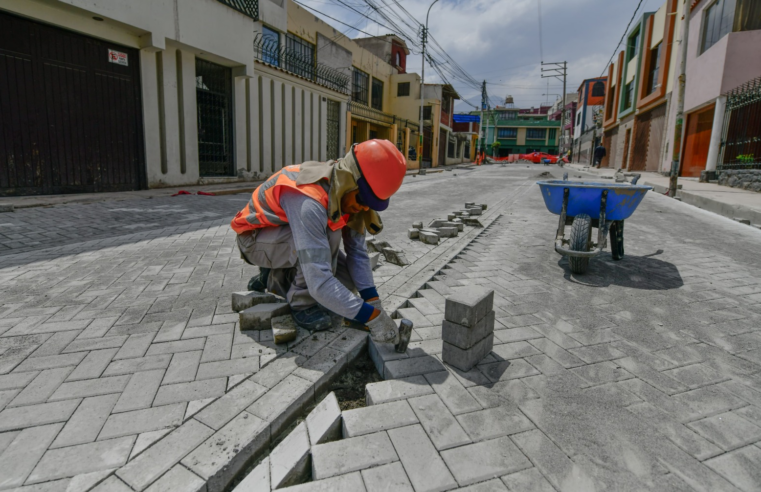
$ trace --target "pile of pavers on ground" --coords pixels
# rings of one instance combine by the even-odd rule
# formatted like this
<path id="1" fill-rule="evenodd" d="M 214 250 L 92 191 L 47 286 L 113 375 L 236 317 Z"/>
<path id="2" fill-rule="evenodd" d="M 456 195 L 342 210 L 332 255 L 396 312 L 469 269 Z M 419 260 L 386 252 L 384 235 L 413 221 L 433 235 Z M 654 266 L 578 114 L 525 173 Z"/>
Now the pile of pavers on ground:
<path id="1" fill-rule="evenodd" d="M 429 223 L 428 227 L 424 228 L 422 222 L 414 222 L 408 232 L 408 238 L 413 239 L 418 239 L 425 244 L 438 245 L 440 238 L 456 237 L 458 233 L 463 231 L 465 225 L 475 227 L 484 227 L 476 217 L 482 214 L 487 208 L 487 204 L 477 204 L 473 202 L 468 202 L 463 209 L 448 214 L 447 219 L 435 219 Z"/>

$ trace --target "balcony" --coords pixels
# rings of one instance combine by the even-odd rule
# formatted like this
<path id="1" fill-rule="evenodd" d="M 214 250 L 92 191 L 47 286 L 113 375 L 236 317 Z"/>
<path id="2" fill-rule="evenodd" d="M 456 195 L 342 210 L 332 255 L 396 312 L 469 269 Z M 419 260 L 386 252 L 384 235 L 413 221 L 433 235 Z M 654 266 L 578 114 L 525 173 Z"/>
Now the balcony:
<path id="1" fill-rule="evenodd" d="M 447 112 L 442 109 L 441 112 L 441 117 L 440 119 L 441 123 L 451 128 L 452 124 L 451 119 L 451 114 Z"/>
<path id="2" fill-rule="evenodd" d="M 217 0 L 221 3 L 245 15 L 250 17 L 255 20 L 259 20 L 258 15 L 259 14 L 258 7 L 258 0 Z"/>
<path id="3" fill-rule="evenodd" d="M 560 128 L 561 124 L 560 120 L 553 121 L 544 119 L 534 120 L 527 120 L 514 119 L 510 120 L 498 120 L 496 126 L 499 127 L 543 127 L 547 128 L 556 127 Z"/>
<path id="4" fill-rule="evenodd" d="M 343 94 L 349 94 L 349 77 L 340 71 L 314 61 L 269 39 L 265 39 L 261 34 L 257 34 L 254 41 L 254 58 L 259 61 L 315 83 Z M 243 0 L 229 0 L 238 2 Z"/>

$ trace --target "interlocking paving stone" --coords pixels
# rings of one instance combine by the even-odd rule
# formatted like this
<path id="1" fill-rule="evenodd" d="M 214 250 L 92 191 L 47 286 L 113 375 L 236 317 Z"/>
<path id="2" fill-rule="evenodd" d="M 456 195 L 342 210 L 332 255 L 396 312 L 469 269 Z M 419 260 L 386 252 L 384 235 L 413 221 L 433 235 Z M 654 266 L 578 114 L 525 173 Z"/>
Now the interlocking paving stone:
<path id="1" fill-rule="evenodd" d="M 761 428 L 746 420 L 732 412 L 728 412 L 706 418 L 688 424 L 689 427 L 716 444 L 726 451 L 730 451 L 745 445 L 761 441 Z"/>
<path id="2" fill-rule="evenodd" d="M 705 465 L 709 467 L 731 482 L 740 489 L 746 491 L 758 490 L 758 486 L 761 481 L 761 448 L 751 445 L 733 451 L 706 461 Z"/>
<path id="3" fill-rule="evenodd" d="M 0 487 L 4 489 L 15 486 L 21 486 L 25 481 L 64 424 L 53 424 L 26 429 L 17 434 L 10 444 L 0 456 Z"/>
<path id="4" fill-rule="evenodd" d="M 119 349 L 117 348 L 95 350 L 88 353 L 85 357 L 68 377 L 66 381 L 74 381 L 98 378 L 102 375 Z M 112 374 L 104 374 L 107 375 L 114 375 Z"/>
<path id="5" fill-rule="evenodd" d="M 202 351 L 193 351 L 178 353 L 169 356 L 171 359 L 162 384 L 170 384 L 184 382 L 190 382 L 195 380 L 202 353 Z"/>
<path id="6" fill-rule="evenodd" d="M 436 393 L 447 407 L 452 414 L 457 415 L 482 409 L 481 405 L 476 401 L 459 381 L 449 371 L 442 371 L 440 372 L 430 373 L 425 375 L 426 379 Z"/>
<path id="7" fill-rule="evenodd" d="M 269 456 L 271 484 L 272 488 L 280 488 L 294 483 L 305 475 L 308 469 L 310 448 L 310 442 L 306 424 L 302 422 L 282 441 L 273 449 Z"/>
<path id="8" fill-rule="evenodd" d="M 360 471 L 367 492 L 414 492 L 409 480 L 402 465 L 398 462 L 396 462 L 364 470 Z"/>
<path id="9" fill-rule="evenodd" d="M 225 393 L 227 381 L 226 378 L 220 378 L 186 383 L 181 383 L 163 386 L 160 387 L 153 402 L 153 406 L 157 406 L 180 402 L 196 400 L 221 396 Z"/>
<path id="10" fill-rule="evenodd" d="M 154 333 L 144 333 L 142 334 L 137 334 L 131 335 L 120 349 L 118 353 L 115 355 L 114 360 L 142 357 L 148 349 L 155 335 Z"/>
<path id="11" fill-rule="evenodd" d="M 314 388 L 312 382 L 290 375 L 248 407 L 248 411 L 271 424 L 271 431 L 273 435 L 278 435 L 286 423 L 291 421 L 300 411 L 314 399 Z"/>
<path id="12" fill-rule="evenodd" d="M 7 409 L 0 412 L 0 432 L 9 430 L 13 430 L 53 423 L 67 421 L 72 415 L 82 399 L 69 400 Z"/>
<path id="13" fill-rule="evenodd" d="M 270 466 L 269 457 L 265 457 L 251 472 L 247 474 L 233 490 L 236 492 L 271 492 L 270 477 Z M 347 476 L 345 475 L 337 477 L 339 478 Z"/>
<path id="14" fill-rule="evenodd" d="M 419 375 L 410 377 L 367 384 L 365 388 L 367 405 L 375 405 L 388 402 L 420 396 L 433 394 L 434 392 L 423 375 Z"/>
<path id="15" fill-rule="evenodd" d="M 632 375 L 612 361 L 606 361 L 604 362 L 596 363 L 570 369 L 570 371 L 586 380 L 593 385 L 610 382 L 614 382 L 632 378 Z"/>
<path id="16" fill-rule="evenodd" d="M 444 451 L 440 454 L 459 484 L 463 486 L 518 471 L 522 469 L 530 468 L 532 464 L 507 436 L 500 438 L 468 445 Z"/>
<path id="17" fill-rule="evenodd" d="M 278 489 L 284 492 L 366 492 L 362 477 L 359 472 L 354 472 L 322 480 L 315 481 L 304 484 Z"/>
<path id="18" fill-rule="evenodd" d="M 471 441 L 456 419 L 449 411 L 441 400 L 438 395 L 428 395 L 420 397 L 412 398 L 406 400 L 409 404 L 419 420 L 421 425 L 437 449 L 442 450 L 470 443 Z"/>
<path id="19" fill-rule="evenodd" d="M 119 467 L 127 461 L 130 450 L 135 440 L 135 435 L 112 440 L 91 443 L 50 450 L 46 452 L 28 478 L 28 483 L 35 483 L 87 473 Z"/>
<path id="20" fill-rule="evenodd" d="M 232 346 L 233 334 L 229 334 L 209 336 L 206 340 L 201 360 L 203 362 L 223 361 L 229 359 Z"/>
<path id="21" fill-rule="evenodd" d="M 490 480 L 465 487 L 456 489 L 459 492 L 507 492 L 507 488 L 501 480 L 495 478 L 495 479 Z"/>
<path id="22" fill-rule="evenodd" d="M 259 370 L 260 363 L 260 359 L 256 357 L 251 357 L 242 359 L 224 360 L 216 362 L 201 363 L 196 374 L 196 380 L 202 380 L 230 376 L 237 374 L 252 373 Z"/>
<path id="23" fill-rule="evenodd" d="M 16 388 L 23 388 L 37 376 L 38 372 L 27 372 L 23 373 L 15 373 L 4 375 L 0 375 L 0 390 L 4 390 Z"/>
<path id="24" fill-rule="evenodd" d="M 207 481 L 209 490 L 221 491 L 243 467 L 248 460 L 261 451 L 270 443 L 270 429 L 268 423 L 247 412 L 242 412 L 203 443 L 182 459 L 181 463 Z"/>
<path id="25" fill-rule="evenodd" d="M 342 413 L 343 421 L 343 437 L 348 438 L 415 424 L 419 421 L 407 401 L 402 400 L 355 409 L 351 410 L 347 410 Z"/>
<path id="26" fill-rule="evenodd" d="M 711 386 L 693 390 L 675 395 L 671 398 L 675 401 L 690 407 L 692 410 L 683 417 L 688 420 L 696 420 L 699 418 L 711 416 L 726 411 L 743 407 L 747 405 L 744 401 L 727 392 L 722 390 L 716 386 Z"/>
<path id="27" fill-rule="evenodd" d="M 95 379 L 62 383 L 50 398 L 49 401 L 67 400 L 69 399 L 123 392 L 131 377 L 127 375 Z"/>
<path id="28" fill-rule="evenodd" d="M 511 474 L 503 476 L 502 481 L 510 491 L 516 491 L 531 490 L 537 492 L 552 492 L 556 490 L 553 487 L 541 473 L 537 468 L 532 468 Z"/>
<path id="29" fill-rule="evenodd" d="M 540 372 L 523 359 L 516 359 L 516 360 L 497 362 L 498 363 L 485 363 L 480 366 L 481 370 L 490 381 L 495 382 L 526 377 L 540 374 Z"/>
<path id="30" fill-rule="evenodd" d="M 410 376 L 425 374 L 439 370 L 444 370 L 444 366 L 440 360 L 427 354 L 426 356 L 395 360 L 385 363 L 385 372 L 384 376 L 388 379 L 397 379 L 406 378 Z"/>
<path id="31" fill-rule="evenodd" d="M 153 482 L 161 475 L 166 472 L 209 437 L 213 434 L 213 430 L 193 419 L 190 419 L 180 427 L 171 432 L 164 438 L 122 467 L 115 474 L 136 490 L 141 491 Z"/>
<path id="32" fill-rule="evenodd" d="M 55 448 L 87 443 L 95 441 L 120 395 L 112 394 L 87 398 L 83 400 L 74 413 L 69 419 L 50 447 Z"/>
<path id="33" fill-rule="evenodd" d="M 67 377 L 74 368 L 72 367 L 66 367 L 64 368 L 50 369 L 40 372 L 38 376 L 21 391 L 7 406 L 8 408 L 16 406 L 20 406 L 46 402 L 50 396 Z"/>
<path id="34" fill-rule="evenodd" d="M 711 368 L 706 365 L 698 363 L 692 365 L 680 367 L 670 370 L 664 371 L 665 374 L 679 381 L 690 388 L 696 388 L 728 380 L 728 377 Z"/>
<path id="35" fill-rule="evenodd" d="M 16 372 L 36 371 L 78 365 L 87 354 L 85 353 L 81 352 L 79 353 L 75 353 L 42 357 L 33 358 L 29 358 L 25 360 L 15 368 Z"/>
<path id="36" fill-rule="evenodd" d="M 69 353 L 87 351 L 111 348 L 121 348 L 128 338 L 127 336 L 111 336 L 109 337 L 95 338 L 89 339 L 75 340 L 64 349 L 62 353 Z"/>
<path id="37" fill-rule="evenodd" d="M 218 430 L 267 392 L 266 388 L 249 380 L 243 382 L 199 412 L 194 418 L 205 424 L 213 429 Z"/>
<path id="38" fill-rule="evenodd" d="M 416 491 L 433 492 L 448 490 L 457 485 L 436 449 L 420 425 L 413 426 L 398 428 L 387 431 L 389 436 L 406 472 L 409 479 Z"/>
<path id="39" fill-rule="evenodd" d="M 203 490 L 206 485 L 205 481 L 187 469 L 180 465 L 175 465 L 171 469 L 152 485 L 147 490 L 147 492 L 163 492 L 186 491 L 196 491 Z"/>
<path id="40" fill-rule="evenodd" d="M 118 412 L 141 409 L 150 407 L 158 390 L 164 375 L 164 370 L 156 370 L 152 371 L 138 372 L 131 376 L 129 382 L 120 397 L 113 411 Z"/>
<path id="41" fill-rule="evenodd" d="M 479 441 L 516 433 L 528 430 L 534 427 L 530 420 L 525 417 L 517 407 L 505 405 L 457 416 L 457 420 L 473 441 Z"/>
<path id="42" fill-rule="evenodd" d="M 201 350 L 204 348 L 205 340 L 204 338 L 195 338 L 197 339 L 192 339 L 153 344 L 147 351 L 147 355 L 155 355 Z"/>
<path id="43" fill-rule="evenodd" d="M 114 414 L 109 417 L 98 436 L 98 441 L 118 437 L 132 435 L 179 426 L 182 422 L 185 411 L 186 403 L 177 403 L 179 404 L 168 405 L 121 413 Z"/>
<path id="44" fill-rule="evenodd" d="M 387 432 L 380 432 L 318 445 L 312 447 L 312 471 L 313 479 L 319 480 L 392 462 L 399 460 Z"/>
<path id="45" fill-rule="evenodd" d="M 672 394 L 688 390 L 685 385 L 663 373 L 659 372 L 633 357 L 626 357 L 616 361 L 619 365 L 637 377 L 648 383 L 667 394 Z"/>

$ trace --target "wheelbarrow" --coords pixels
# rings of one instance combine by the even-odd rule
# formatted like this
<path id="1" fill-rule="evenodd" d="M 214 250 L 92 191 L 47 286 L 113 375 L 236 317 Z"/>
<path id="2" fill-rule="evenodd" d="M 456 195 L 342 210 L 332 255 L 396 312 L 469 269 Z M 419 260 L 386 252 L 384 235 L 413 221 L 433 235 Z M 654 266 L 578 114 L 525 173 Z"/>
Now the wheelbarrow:
<path id="1" fill-rule="evenodd" d="M 590 259 L 598 255 L 604 250 L 608 233 L 610 234 L 611 250 L 613 260 L 621 260 L 624 256 L 623 234 L 624 230 L 624 221 L 630 217 L 651 187 L 636 184 L 641 175 L 635 175 L 630 183 L 610 183 L 575 181 L 567 181 L 567 173 L 563 180 L 538 181 L 546 207 L 551 213 L 560 215 L 555 243 L 555 251 L 564 256 L 569 257 L 570 268 L 573 273 L 582 274 L 587 271 Z M 593 227 L 598 229 L 597 242 L 592 241 Z M 565 239 L 565 227 L 571 225 L 570 237 Z"/>

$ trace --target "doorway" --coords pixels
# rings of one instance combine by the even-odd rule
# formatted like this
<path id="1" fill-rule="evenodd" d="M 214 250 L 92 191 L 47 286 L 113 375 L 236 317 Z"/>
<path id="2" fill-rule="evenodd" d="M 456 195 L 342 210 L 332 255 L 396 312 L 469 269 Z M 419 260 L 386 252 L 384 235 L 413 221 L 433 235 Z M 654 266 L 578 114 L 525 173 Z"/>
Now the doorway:
<path id="1" fill-rule="evenodd" d="M 199 172 L 201 176 L 230 176 L 234 174 L 233 145 L 232 83 L 232 72 L 230 68 L 196 58 L 196 90 L 199 152 Z"/>
<path id="2" fill-rule="evenodd" d="M 628 170 L 628 164 L 630 151 L 631 135 L 631 129 L 627 129 L 625 133 L 623 160 L 620 169 L 624 169 Z"/>
<path id="3" fill-rule="evenodd" d="M 712 129 L 715 105 L 712 105 L 704 109 L 688 115 L 685 140 L 681 162 L 681 170 L 680 175 L 687 177 L 699 177 L 701 172 L 705 170 Z"/>

